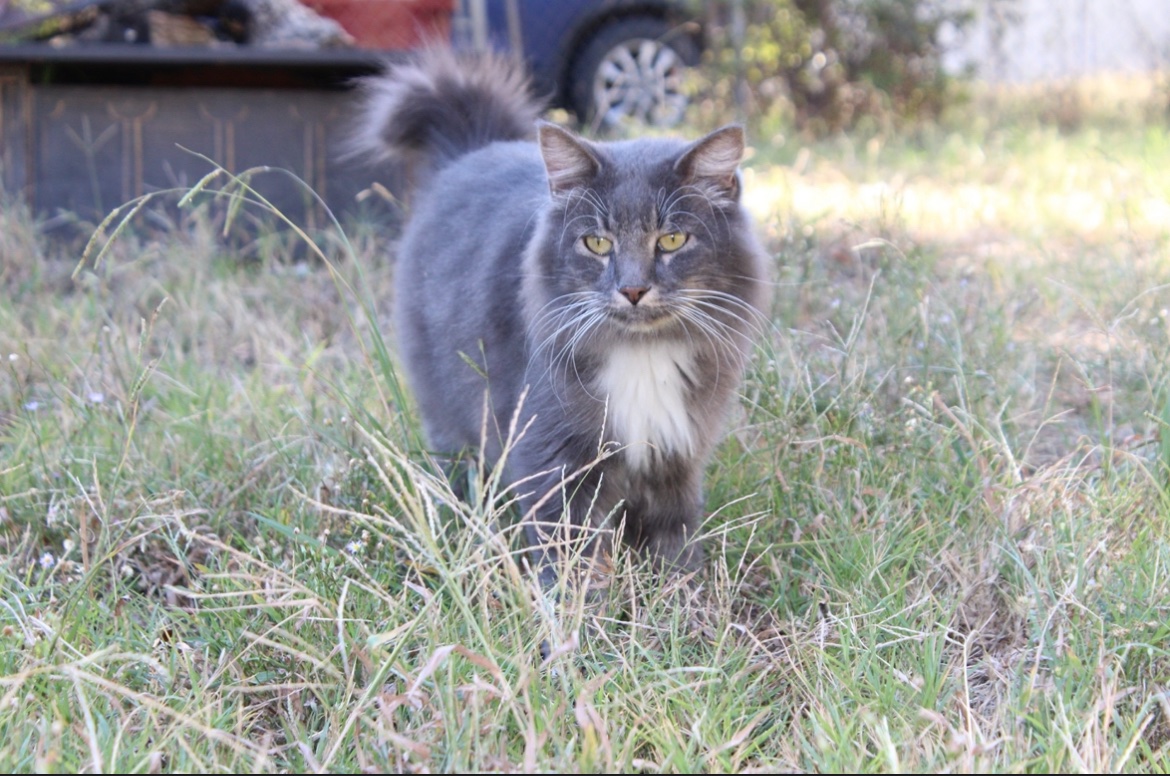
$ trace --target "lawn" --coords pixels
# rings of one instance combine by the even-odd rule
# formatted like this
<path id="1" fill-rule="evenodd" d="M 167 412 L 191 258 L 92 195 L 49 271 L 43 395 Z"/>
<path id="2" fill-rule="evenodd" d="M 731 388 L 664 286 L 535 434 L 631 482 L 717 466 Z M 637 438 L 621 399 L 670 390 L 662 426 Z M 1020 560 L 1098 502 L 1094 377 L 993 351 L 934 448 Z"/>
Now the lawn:
<path id="1" fill-rule="evenodd" d="M 903 134 L 814 141 L 757 130 L 743 185 L 775 264 L 769 326 L 744 386 L 742 406 L 708 476 L 707 565 L 694 583 L 657 580 L 622 555 L 596 593 L 544 599 L 521 567 L 508 493 L 492 480 L 470 482 L 475 504 L 459 503 L 420 441 L 417 419 L 399 384 L 388 315 L 394 237 L 384 225 L 361 221 L 303 236 L 273 218 L 245 261 L 220 232 L 230 212 L 209 193 L 229 183 L 222 175 L 184 203 L 158 198 L 120 230 L 115 216 L 90 246 L 47 239 L 13 198 L 0 205 L 0 763 L 4 771 L 620 770 L 655 771 L 1170 771 L 1170 176 L 1170 130 L 1165 119 L 1089 115 L 1058 125 L 980 98 L 943 123 Z"/>

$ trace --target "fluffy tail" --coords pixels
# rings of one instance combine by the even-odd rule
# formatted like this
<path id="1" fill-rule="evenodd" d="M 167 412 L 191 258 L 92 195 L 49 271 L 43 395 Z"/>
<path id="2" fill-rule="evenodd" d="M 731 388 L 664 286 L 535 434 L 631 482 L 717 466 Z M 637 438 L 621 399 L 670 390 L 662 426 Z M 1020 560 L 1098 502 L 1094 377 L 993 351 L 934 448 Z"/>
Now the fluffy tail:
<path id="1" fill-rule="evenodd" d="M 530 95 L 529 79 L 521 64 L 497 54 L 462 55 L 442 46 L 431 46 L 416 53 L 409 61 L 390 65 L 383 74 L 364 79 L 360 85 L 364 93 L 362 114 L 349 144 L 351 155 L 406 161 L 414 178 L 425 171 L 433 171 L 463 155 L 498 140 L 531 139 L 542 105 Z"/>

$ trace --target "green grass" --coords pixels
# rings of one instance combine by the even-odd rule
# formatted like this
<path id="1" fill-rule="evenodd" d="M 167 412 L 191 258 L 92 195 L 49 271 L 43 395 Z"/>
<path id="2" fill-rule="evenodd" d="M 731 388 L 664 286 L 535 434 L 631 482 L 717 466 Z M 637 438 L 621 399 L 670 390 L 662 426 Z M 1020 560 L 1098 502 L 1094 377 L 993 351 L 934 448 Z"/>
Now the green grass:
<path id="1" fill-rule="evenodd" d="M 459 504 L 420 447 L 417 422 L 397 383 L 388 313 L 392 242 L 374 227 L 316 234 L 324 259 L 286 261 L 301 238 L 282 227 L 245 263 L 217 236 L 224 212 L 205 202 L 127 229 L 73 278 L 81 250 L 48 242 L 14 201 L 0 208 L 0 764 L 9 771 L 469 770 L 1170 771 L 1170 221 L 1165 220 L 1170 133 L 1155 125 L 1088 124 L 1066 134 L 1024 121 L 1001 127 L 976 123 L 912 137 L 805 144 L 778 138 L 760 144 L 745 182 L 775 261 L 772 327 L 752 366 L 742 406 L 708 476 L 707 564 L 697 587 L 657 581 L 622 555 L 598 594 L 547 603 L 520 569 L 505 494 L 488 481 L 476 506 Z"/>

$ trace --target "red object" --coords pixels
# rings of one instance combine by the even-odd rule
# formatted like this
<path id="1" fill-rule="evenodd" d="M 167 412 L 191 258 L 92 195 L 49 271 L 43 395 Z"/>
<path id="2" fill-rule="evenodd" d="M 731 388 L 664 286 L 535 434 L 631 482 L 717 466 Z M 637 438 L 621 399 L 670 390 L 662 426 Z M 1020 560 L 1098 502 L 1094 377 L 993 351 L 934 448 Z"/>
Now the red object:
<path id="1" fill-rule="evenodd" d="M 455 0 L 304 0 L 306 5 L 321 15 L 334 19 L 354 38 L 357 45 L 364 48 L 393 50 L 414 48 L 425 41 L 437 38 L 445 40 L 450 37 L 450 22 Z"/>

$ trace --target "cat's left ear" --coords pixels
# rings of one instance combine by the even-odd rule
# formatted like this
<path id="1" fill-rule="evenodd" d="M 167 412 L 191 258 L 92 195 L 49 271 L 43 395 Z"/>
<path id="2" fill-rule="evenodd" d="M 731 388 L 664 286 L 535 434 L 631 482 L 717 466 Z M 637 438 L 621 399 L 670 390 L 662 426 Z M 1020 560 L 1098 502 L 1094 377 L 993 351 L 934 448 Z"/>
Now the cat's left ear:
<path id="1" fill-rule="evenodd" d="M 738 125 L 729 125 L 712 132 L 692 144 L 676 162 L 675 167 L 686 184 L 712 187 L 733 200 L 738 199 L 739 187 L 737 171 L 745 149 L 745 137 L 743 128 Z"/>

